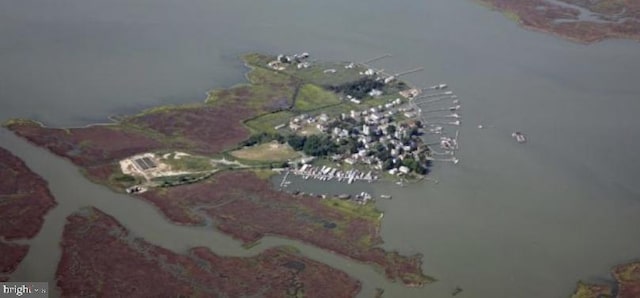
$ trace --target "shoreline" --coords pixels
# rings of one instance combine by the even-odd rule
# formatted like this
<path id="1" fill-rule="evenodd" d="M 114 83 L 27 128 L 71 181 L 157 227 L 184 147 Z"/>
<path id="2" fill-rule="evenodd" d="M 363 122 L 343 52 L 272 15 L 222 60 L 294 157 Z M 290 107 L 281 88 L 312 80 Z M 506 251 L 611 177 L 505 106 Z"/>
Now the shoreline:
<path id="1" fill-rule="evenodd" d="M 536 32 L 548 34 L 576 43 L 584 45 L 589 45 L 607 40 L 628 40 L 636 42 L 640 42 L 640 25 L 635 18 L 635 31 L 631 33 L 623 33 L 624 30 L 630 30 L 622 25 L 626 23 L 604 23 L 576 20 L 573 22 L 563 24 L 575 24 L 576 28 L 572 28 L 568 25 L 554 28 L 554 22 L 559 19 L 545 16 L 539 10 L 525 11 L 527 3 L 522 3 L 522 7 L 512 3 L 503 3 L 498 0 L 474 0 L 473 2 L 486 7 L 491 10 L 499 12 L 505 17 L 517 23 L 522 28 Z M 580 32 L 565 31 L 579 28 L 579 25 L 594 26 L 592 29 L 598 31 Z M 529 23 L 523 18 L 532 18 L 540 24 L 537 26 Z M 523 2 L 530 2 L 548 4 L 554 4 L 539 0 L 523 0 Z M 570 9 L 565 7 L 561 7 L 561 9 Z M 506 7 L 499 7 L 502 5 Z"/>
<path id="2" fill-rule="evenodd" d="M 224 89 L 212 89 L 208 94 L 220 90 L 228 91 L 225 95 L 217 94 L 213 101 L 209 95 L 202 103 L 153 107 L 129 116 L 118 117 L 112 116 L 108 118 L 112 123 L 94 123 L 79 127 L 53 128 L 38 120 L 12 119 L 5 122 L 3 126 L 35 146 L 44 148 L 72 162 L 92 182 L 108 186 L 114 170 L 112 166 L 114 162 L 131 154 L 162 149 L 178 149 L 182 151 L 210 155 L 218 151 L 225 152 L 221 143 L 209 148 L 207 137 L 228 137 L 228 130 L 213 129 L 200 121 L 192 122 L 171 121 L 173 126 L 166 127 L 165 117 L 188 117 L 192 115 L 212 119 L 218 113 L 227 113 L 230 108 L 235 109 L 236 114 L 229 118 L 218 118 L 222 125 L 238 127 L 244 133 L 241 120 L 251 115 L 264 113 L 264 109 L 250 109 L 244 106 L 254 103 L 241 101 L 246 97 L 266 106 L 274 93 L 289 95 L 289 89 L 279 90 L 273 86 L 281 82 L 290 82 L 295 75 L 289 74 L 283 78 L 272 78 L 267 69 L 250 64 L 251 59 L 268 59 L 272 56 L 250 56 L 246 54 L 243 59 L 247 68 L 244 76 L 247 81 Z M 310 237 L 301 235 L 299 230 L 284 226 L 270 227 L 268 221 L 245 222 L 253 232 L 240 231 L 233 227 L 238 222 L 225 223 L 219 209 L 208 210 L 205 219 L 189 210 L 202 204 L 184 197 L 186 191 L 193 190 L 193 197 L 206 190 L 208 185 L 218 179 L 223 180 L 233 176 L 244 180 L 248 175 L 223 173 L 200 183 L 176 187 L 181 194 L 176 198 L 190 207 L 186 209 L 174 204 L 165 204 L 152 196 L 164 196 L 157 192 L 133 197 L 152 204 L 163 216 L 166 221 L 172 224 L 207 228 L 207 218 L 216 224 L 211 226 L 216 230 L 248 244 L 253 242 L 248 240 L 259 235 L 260 239 L 268 235 L 278 238 L 296 240 L 362 264 L 383 268 L 387 280 L 400 282 L 409 288 L 433 282 L 434 278 L 423 274 L 421 255 L 405 256 L 396 251 L 386 251 L 378 246 L 383 242 L 379 233 L 381 223 L 379 215 L 377 221 L 371 221 L 359 211 L 329 207 L 319 202 L 307 201 L 303 203 L 291 202 L 295 212 L 285 208 L 269 210 L 263 206 L 266 202 L 284 200 L 273 197 L 279 191 L 275 188 L 263 186 L 253 189 L 249 187 L 245 191 L 266 196 L 261 204 L 249 201 L 239 202 L 277 215 L 281 213 L 299 214 L 311 218 L 312 222 L 298 220 L 293 223 L 317 230 L 323 234 Z M 197 124 L 204 133 L 180 134 L 178 142 L 168 138 L 175 126 L 187 128 Z M 313 225 L 317 218 L 325 218 L 325 228 Z M 341 234 L 353 224 L 355 229 L 349 237 Z M 242 94 L 260 91 L 266 89 L 271 91 L 248 96 Z M 229 144 L 236 144 L 237 134 L 227 140 Z M 215 190 L 219 185 L 214 182 L 211 186 Z M 233 208 L 230 203 L 223 208 Z M 181 140 L 194 141 L 189 143 Z"/>

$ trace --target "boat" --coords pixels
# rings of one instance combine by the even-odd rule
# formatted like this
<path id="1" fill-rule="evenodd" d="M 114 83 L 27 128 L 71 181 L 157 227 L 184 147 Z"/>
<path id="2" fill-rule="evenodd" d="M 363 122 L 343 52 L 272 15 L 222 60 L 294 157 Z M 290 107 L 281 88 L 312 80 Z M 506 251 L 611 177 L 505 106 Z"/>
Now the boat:
<path id="1" fill-rule="evenodd" d="M 461 293 L 462 291 L 463 293 L 463 289 L 461 287 L 457 287 L 452 291 L 451 296 L 455 296 Z"/>
<path id="2" fill-rule="evenodd" d="M 392 199 L 392 196 L 390 195 L 383 194 L 379 196 L 383 199 Z"/>
<path id="3" fill-rule="evenodd" d="M 512 132 L 512 137 L 515 138 L 518 143 L 525 143 L 526 141 L 526 137 L 521 132 L 517 131 L 513 133 Z"/>
<path id="4" fill-rule="evenodd" d="M 337 197 L 339 198 L 337 199 L 346 200 L 350 199 L 351 195 L 347 194 L 341 194 Z"/>

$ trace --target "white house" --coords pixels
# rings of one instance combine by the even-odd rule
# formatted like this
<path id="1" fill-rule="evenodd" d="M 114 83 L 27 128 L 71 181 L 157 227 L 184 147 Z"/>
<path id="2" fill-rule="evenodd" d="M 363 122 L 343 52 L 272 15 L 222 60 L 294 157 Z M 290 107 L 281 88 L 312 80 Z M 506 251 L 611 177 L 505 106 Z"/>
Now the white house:
<path id="1" fill-rule="evenodd" d="M 404 174 L 408 174 L 410 171 L 410 169 L 408 167 L 404 166 L 400 166 L 399 169 L 400 172 Z"/>

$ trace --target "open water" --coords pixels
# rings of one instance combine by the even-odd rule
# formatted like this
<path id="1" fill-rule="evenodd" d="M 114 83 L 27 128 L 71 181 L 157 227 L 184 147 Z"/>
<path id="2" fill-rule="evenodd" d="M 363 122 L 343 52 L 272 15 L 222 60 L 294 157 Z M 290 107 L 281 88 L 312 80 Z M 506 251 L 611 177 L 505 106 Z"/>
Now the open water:
<path id="1" fill-rule="evenodd" d="M 394 200 L 377 202 L 385 214 L 382 230 L 385 248 L 424 255 L 423 271 L 440 281 L 417 290 L 390 283 L 369 267 L 314 248 L 278 238 L 268 238 L 248 252 L 228 237 L 208 230 L 171 225 L 147 203 L 116 194 L 84 179 L 70 163 L 30 145 L 4 130 L 0 131 L 0 144 L 26 160 L 30 167 L 47 179 L 60 205 L 47 216 L 44 231 L 31 241 L 33 249 L 13 277 L 25 280 L 52 280 L 59 255 L 58 243 L 66 215 L 84 205 L 94 205 L 112 215 L 139 236 L 180 253 L 194 245 L 204 245 L 221 254 L 250 255 L 276 244 L 293 244 L 301 247 L 304 254 L 349 272 L 364 282 L 363 297 L 372 297 L 374 287 L 386 288 L 387 297 L 447 297 L 457 285 L 465 290 L 459 297 L 568 297 L 578 280 L 597 281 L 607 279 L 610 266 L 640 258 L 640 187 L 637 182 L 640 159 L 640 95 L 640 43 L 612 40 L 590 45 L 575 44 L 547 34 L 524 30 L 498 13 L 467 0 L 386 1 L 305 1 L 283 0 L 262 1 L 174 0 L 62 0 L 57 1 L 11 0 L 0 2 L 0 121 L 15 117 L 35 118 L 53 126 L 76 126 L 103 121 L 111 114 L 132 113 L 151 106 L 201 101 L 207 89 L 229 86 L 242 80 L 244 69 L 237 55 L 252 51 L 273 53 L 310 51 L 316 58 L 361 61 L 389 52 L 394 56 L 375 64 L 393 73 L 423 65 L 426 70 L 406 77 L 421 86 L 442 82 L 448 83 L 462 100 L 459 165 L 437 164 L 432 175 L 441 182 L 416 184 L 402 188 L 392 184 L 365 185 L 369 191 L 394 195 Z M 526 133 L 529 143 L 517 144 L 510 136 L 515 129 Z M 299 188 L 322 189 L 322 182 L 311 182 Z"/>

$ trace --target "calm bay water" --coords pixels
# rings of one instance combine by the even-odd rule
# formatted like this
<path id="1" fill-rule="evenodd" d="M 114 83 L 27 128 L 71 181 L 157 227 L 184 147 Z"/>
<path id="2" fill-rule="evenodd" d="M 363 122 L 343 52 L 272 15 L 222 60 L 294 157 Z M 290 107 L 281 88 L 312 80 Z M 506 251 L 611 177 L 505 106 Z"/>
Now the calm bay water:
<path id="1" fill-rule="evenodd" d="M 67 0 L 52 2 L 14 0 L 0 2 L 0 120 L 16 117 L 32 117 L 54 126 L 75 126 L 104 120 L 113 113 L 131 113 L 153 105 L 201 101 L 207 88 L 229 86 L 242 80 L 244 70 L 237 56 L 250 51 L 274 53 L 308 51 L 318 58 L 362 61 L 386 52 L 395 55 L 376 64 L 394 73 L 420 65 L 427 71 L 406 77 L 420 86 L 446 81 L 462 100 L 462 115 L 460 165 L 438 164 L 432 175 L 441 182 L 418 184 L 401 188 L 392 184 L 367 185 L 375 192 L 393 194 L 394 200 L 377 202 L 385 214 L 383 225 L 384 247 L 408 254 L 423 253 L 424 271 L 440 281 L 422 289 L 408 289 L 388 283 L 370 268 L 304 245 L 303 254 L 325 261 L 363 280 L 367 297 L 377 285 L 387 289 L 388 297 L 446 297 L 455 286 L 463 287 L 465 297 L 567 297 L 578 279 L 596 280 L 606 278 L 609 266 L 639 258 L 640 188 L 637 184 L 640 144 L 639 93 L 640 43 L 613 40 L 587 46 L 567 42 L 550 35 L 523 30 L 497 13 L 469 1 L 359 1 L 355 2 L 275 0 L 258 4 L 247 1 Z M 59 252 L 54 253 L 66 216 L 80 206 L 95 205 L 117 218 L 134 232 L 152 242 L 180 252 L 193 245 L 204 245 L 221 254 L 250 255 L 274 244 L 299 244 L 270 237 L 248 252 L 228 237 L 201 229 L 178 227 L 166 222 L 155 209 L 145 203 L 116 194 L 84 180 L 69 163 L 1 131 L 0 144 L 24 158 L 31 167 L 47 179 L 60 204 L 49 216 L 27 259 L 16 274 L 17 279 L 51 279 Z M 530 142 L 518 145 L 509 136 L 516 129 L 525 132 Z M 312 183 L 300 188 L 321 189 L 325 185 Z M 488 129 L 475 128 L 480 123 Z"/>

